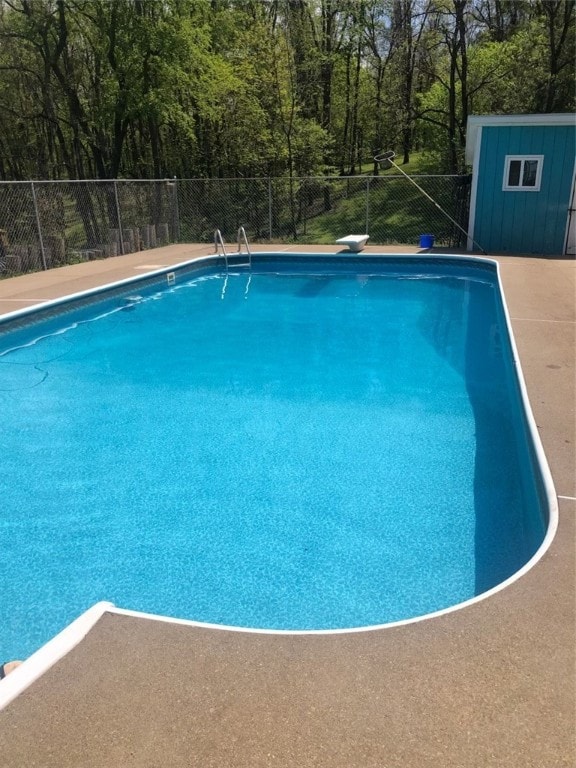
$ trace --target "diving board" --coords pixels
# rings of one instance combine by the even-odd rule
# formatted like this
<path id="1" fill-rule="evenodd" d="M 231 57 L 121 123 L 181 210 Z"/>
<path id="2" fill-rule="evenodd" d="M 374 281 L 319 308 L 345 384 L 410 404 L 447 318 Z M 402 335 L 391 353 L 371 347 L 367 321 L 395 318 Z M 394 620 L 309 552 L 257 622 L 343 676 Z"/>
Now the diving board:
<path id="1" fill-rule="evenodd" d="M 358 252 L 362 250 L 366 244 L 366 243 L 369 238 L 369 234 L 353 234 L 341 238 L 336 240 L 337 244 L 345 246 L 348 246 L 349 250 L 354 252 Z"/>

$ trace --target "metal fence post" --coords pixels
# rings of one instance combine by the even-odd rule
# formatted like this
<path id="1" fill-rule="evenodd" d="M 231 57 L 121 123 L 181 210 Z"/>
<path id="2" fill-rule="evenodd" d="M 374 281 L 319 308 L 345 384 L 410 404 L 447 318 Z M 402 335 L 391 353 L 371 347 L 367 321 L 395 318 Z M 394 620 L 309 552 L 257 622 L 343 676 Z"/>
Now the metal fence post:
<path id="1" fill-rule="evenodd" d="M 30 182 L 36 222 L 41 255 L 42 262 L 44 271 L 48 269 L 46 259 L 44 244 L 42 234 L 41 224 L 40 219 L 37 202 L 36 193 L 35 189 L 34 182 Z"/>
<path id="2" fill-rule="evenodd" d="M 367 177 L 366 192 L 366 220 L 365 233 L 368 234 L 369 232 L 369 217 L 370 209 L 369 205 L 370 199 L 369 201 L 370 195 L 370 185 L 371 177 Z"/>
<path id="3" fill-rule="evenodd" d="M 268 206 L 269 212 L 268 210 L 269 216 L 269 240 L 272 241 L 273 231 L 273 226 L 272 221 L 273 211 L 272 188 L 272 181 L 271 177 L 268 177 Z"/>
<path id="4" fill-rule="evenodd" d="M 119 200 L 117 186 L 117 181 L 115 178 L 114 182 L 114 186 L 115 202 L 117 219 L 119 236 L 120 254 L 124 256 L 124 240 L 123 235 L 121 215 L 120 211 Z"/>
<path id="5" fill-rule="evenodd" d="M 174 233 L 176 242 L 180 242 L 180 234 L 181 230 L 179 209 L 178 192 L 178 181 L 176 175 L 173 178 L 173 191 L 174 225 Z"/>

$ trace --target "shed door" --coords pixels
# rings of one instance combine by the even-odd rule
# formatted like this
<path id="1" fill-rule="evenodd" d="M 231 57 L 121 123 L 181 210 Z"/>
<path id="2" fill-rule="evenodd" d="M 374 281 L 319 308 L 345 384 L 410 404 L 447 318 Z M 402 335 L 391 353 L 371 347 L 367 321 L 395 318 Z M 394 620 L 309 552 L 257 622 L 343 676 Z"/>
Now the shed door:
<path id="1" fill-rule="evenodd" d="M 575 196 L 576 188 L 576 173 L 573 181 L 571 199 L 570 205 L 568 211 L 568 216 L 566 242 L 566 246 L 565 253 L 569 255 L 576 255 L 576 194 Z"/>

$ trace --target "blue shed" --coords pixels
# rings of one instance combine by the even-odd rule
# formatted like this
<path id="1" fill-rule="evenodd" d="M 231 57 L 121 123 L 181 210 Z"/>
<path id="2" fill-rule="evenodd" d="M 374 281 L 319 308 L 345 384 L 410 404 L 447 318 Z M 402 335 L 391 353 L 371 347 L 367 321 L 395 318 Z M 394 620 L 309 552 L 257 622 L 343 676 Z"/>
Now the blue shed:
<path id="1" fill-rule="evenodd" d="M 575 173 L 576 167 L 576 114 L 538 114 L 501 116 L 470 116 L 467 124 L 466 161 L 473 167 L 468 234 L 468 250 L 473 250 L 473 240 L 488 252 L 531 253 L 556 255 L 576 253 Z"/>

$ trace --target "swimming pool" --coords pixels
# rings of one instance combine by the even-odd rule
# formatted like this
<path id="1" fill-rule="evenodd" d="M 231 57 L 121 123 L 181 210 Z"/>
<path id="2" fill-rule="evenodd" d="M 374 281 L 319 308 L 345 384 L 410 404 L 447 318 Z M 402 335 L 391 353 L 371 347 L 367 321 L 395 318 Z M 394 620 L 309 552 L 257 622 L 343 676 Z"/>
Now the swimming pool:
<path id="1" fill-rule="evenodd" d="M 331 629 L 384 624 L 438 611 L 488 591 L 526 565 L 543 541 L 548 521 L 543 485 L 523 411 L 494 264 L 453 259 L 307 257 L 284 259 L 271 255 L 254 258 L 252 271 L 224 270 L 218 258 L 177 271 L 170 281 L 163 275 L 26 318 L 0 336 L 3 428 L 2 459 L 4 478 L 10 478 L 0 524 L 4 544 L 0 572 L 4 602 L 12 607 L 0 633 L 0 646 L 5 657 L 27 655 L 95 601 L 105 599 L 133 609 L 227 625 L 296 630 Z"/>

